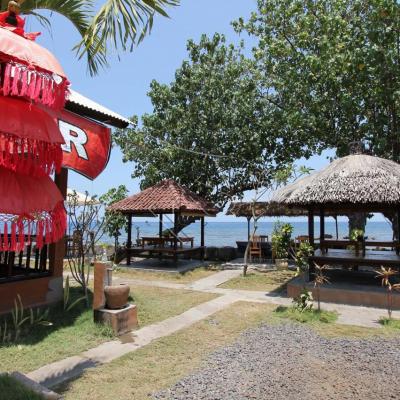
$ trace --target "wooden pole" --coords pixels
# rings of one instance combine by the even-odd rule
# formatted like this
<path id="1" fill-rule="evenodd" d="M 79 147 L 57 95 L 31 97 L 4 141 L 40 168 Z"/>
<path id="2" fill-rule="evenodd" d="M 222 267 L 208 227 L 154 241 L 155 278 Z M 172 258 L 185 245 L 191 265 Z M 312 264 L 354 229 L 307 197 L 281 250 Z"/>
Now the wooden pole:
<path id="1" fill-rule="evenodd" d="M 398 209 L 397 212 L 397 242 L 398 246 L 396 248 L 396 252 L 397 256 L 399 254 L 400 236 L 400 209 Z"/>
<path id="2" fill-rule="evenodd" d="M 177 260 L 177 237 L 178 233 L 177 228 L 179 214 L 180 213 L 176 212 L 174 214 L 174 230 L 173 228 L 174 234 L 174 261 L 176 264 Z"/>
<path id="3" fill-rule="evenodd" d="M 50 245 L 49 252 L 49 271 L 52 276 L 62 276 L 63 272 L 63 262 L 65 254 L 65 237 L 62 237 L 58 242 Z M 64 168 L 61 168 L 60 173 L 56 174 L 55 175 L 54 181 L 65 201 L 67 196 L 68 176 L 68 169 Z"/>
<path id="4" fill-rule="evenodd" d="M 131 253 L 130 251 L 132 247 L 132 214 L 128 214 L 127 218 L 128 220 L 128 228 L 127 251 L 127 265 L 131 265 Z"/>
<path id="5" fill-rule="evenodd" d="M 333 218 L 335 218 L 336 234 L 336 240 L 340 239 L 339 238 L 338 233 L 338 217 L 337 215 Z"/>
<path id="6" fill-rule="evenodd" d="M 248 242 L 250 239 L 250 225 L 251 217 L 247 217 L 247 224 L 248 238 Z"/>
<path id="7" fill-rule="evenodd" d="M 322 208 L 320 208 L 320 245 L 321 253 L 324 249 L 325 231 L 325 220 L 324 209 Z"/>
<path id="8" fill-rule="evenodd" d="M 204 249 L 205 243 L 205 230 L 204 217 L 205 216 L 201 217 L 201 245 L 202 249 L 201 250 L 201 257 L 202 261 L 204 261 L 205 255 L 205 247 Z"/>
<path id="9" fill-rule="evenodd" d="M 309 208 L 308 213 L 308 227 L 309 243 L 314 249 L 314 210 Z M 309 259 L 309 280 L 313 280 L 315 275 L 315 267 L 312 260 Z"/>
<path id="10" fill-rule="evenodd" d="M 160 213 L 159 218 L 159 236 L 160 240 L 162 238 L 163 226 L 163 215 L 164 214 Z"/>

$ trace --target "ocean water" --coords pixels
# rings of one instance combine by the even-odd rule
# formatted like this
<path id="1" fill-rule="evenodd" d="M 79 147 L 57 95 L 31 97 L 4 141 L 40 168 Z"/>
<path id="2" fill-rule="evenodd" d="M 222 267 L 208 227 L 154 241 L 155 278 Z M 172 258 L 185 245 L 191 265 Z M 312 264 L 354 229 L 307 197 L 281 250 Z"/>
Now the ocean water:
<path id="1" fill-rule="evenodd" d="M 247 222 L 244 218 L 243 221 L 225 222 L 207 221 L 205 225 L 205 242 L 206 246 L 236 246 L 236 241 L 247 240 Z M 366 228 L 366 235 L 371 240 L 392 240 L 392 232 L 390 224 L 384 221 L 368 221 Z M 133 221 L 132 230 L 132 240 L 134 241 L 137 236 L 158 236 L 158 222 L 150 219 L 148 220 Z M 195 245 L 200 245 L 200 223 L 197 222 L 185 228 L 179 235 L 183 236 L 195 237 Z M 291 221 L 294 228 L 292 236 L 293 238 L 300 235 L 306 235 L 308 232 L 308 223 L 305 221 Z M 270 240 L 274 222 L 259 221 L 257 233 L 261 235 L 268 235 Z M 331 234 L 335 239 L 336 233 L 335 222 L 332 220 L 325 221 L 325 234 Z M 339 239 L 348 235 L 348 225 L 347 221 L 339 221 L 338 225 Z M 319 221 L 315 222 L 315 236 L 319 237 Z M 165 221 L 164 225 L 164 229 L 172 227 L 172 221 Z M 122 242 L 126 241 L 126 235 L 122 235 L 121 240 Z"/>

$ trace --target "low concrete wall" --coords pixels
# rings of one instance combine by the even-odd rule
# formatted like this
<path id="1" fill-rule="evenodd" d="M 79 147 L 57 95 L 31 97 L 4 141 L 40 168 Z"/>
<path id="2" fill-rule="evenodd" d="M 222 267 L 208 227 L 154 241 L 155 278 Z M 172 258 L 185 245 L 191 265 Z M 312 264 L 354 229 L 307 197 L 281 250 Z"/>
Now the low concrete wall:
<path id="1" fill-rule="evenodd" d="M 62 300 L 63 296 L 62 277 L 42 277 L 44 278 L 39 278 L 13 282 L 0 284 L 0 313 L 9 313 L 14 306 L 14 301 L 17 297 L 18 293 L 20 295 L 23 305 L 26 308 L 50 304 Z"/>
<path id="2" fill-rule="evenodd" d="M 321 301 L 326 302 L 373 307 L 383 308 L 387 308 L 387 296 L 386 291 L 384 288 L 372 286 L 331 284 L 320 287 L 320 297 Z M 287 288 L 287 295 L 292 298 L 296 297 L 301 293 L 303 286 L 301 278 L 298 278 L 288 283 Z M 393 309 L 400 310 L 400 294 L 393 291 Z M 313 293 L 313 297 L 315 298 L 315 289 L 312 283 L 306 283 L 306 288 Z"/>
<path id="3" fill-rule="evenodd" d="M 205 259 L 208 261 L 230 261 L 237 258 L 237 249 L 234 247 L 229 246 L 219 247 L 215 247 L 209 246 L 211 247 L 206 247 L 205 254 Z"/>

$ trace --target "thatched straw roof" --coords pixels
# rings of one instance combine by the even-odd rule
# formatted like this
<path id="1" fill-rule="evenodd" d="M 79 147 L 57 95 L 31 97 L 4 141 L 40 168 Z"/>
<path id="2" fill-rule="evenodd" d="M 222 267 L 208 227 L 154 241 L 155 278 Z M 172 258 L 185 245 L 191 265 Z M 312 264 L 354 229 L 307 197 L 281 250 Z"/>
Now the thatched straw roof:
<path id="1" fill-rule="evenodd" d="M 272 202 L 289 206 L 302 207 L 323 207 L 328 210 L 345 209 L 362 211 L 369 209 L 377 211 L 394 206 L 400 206 L 400 165 L 392 161 L 364 154 L 355 154 L 335 160 L 331 164 L 320 171 L 304 177 L 276 192 L 272 198 Z"/>
<path id="2" fill-rule="evenodd" d="M 233 215 L 237 217 L 253 217 L 253 207 L 254 209 L 254 213 L 256 217 L 263 217 L 292 216 L 294 217 L 307 215 L 307 210 L 298 208 L 291 208 L 281 204 L 266 202 L 232 202 L 227 210 L 226 215 Z"/>
<path id="3" fill-rule="evenodd" d="M 240 217 L 253 218 L 253 207 L 254 209 L 254 213 L 256 217 L 281 217 L 279 216 L 296 217 L 307 216 L 308 212 L 307 208 L 292 207 L 282 204 L 275 203 L 271 202 L 232 202 L 227 210 L 226 215 L 233 215 L 236 217 Z M 335 217 L 338 215 L 335 213 L 328 213 L 327 216 Z M 317 210 L 315 214 L 318 214 Z"/>

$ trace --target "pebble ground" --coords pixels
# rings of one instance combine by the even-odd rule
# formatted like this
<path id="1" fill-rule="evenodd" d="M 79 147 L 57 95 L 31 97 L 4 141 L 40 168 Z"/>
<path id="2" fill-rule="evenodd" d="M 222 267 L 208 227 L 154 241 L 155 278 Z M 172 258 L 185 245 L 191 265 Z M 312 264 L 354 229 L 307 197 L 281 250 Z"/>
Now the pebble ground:
<path id="1" fill-rule="evenodd" d="M 203 368 L 186 377 L 167 390 L 153 395 L 153 399 L 162 400 L 168 399 L 181 400 L 232 400 L 255 399 L 269 400 L 328 399 L 336 400 L 359 399 L 365 400 L 400 399 L 399 379 L 400 353 L 400 339 L 373 338 L 363 339 L 338 338 L 332 339 L 322 338 L 307 326 L 288 323 L 274 326 L 264 325 L 256 329 L 250 330 L 241 335 L 237 342 L 216 352 L 203 364 Z"/>

